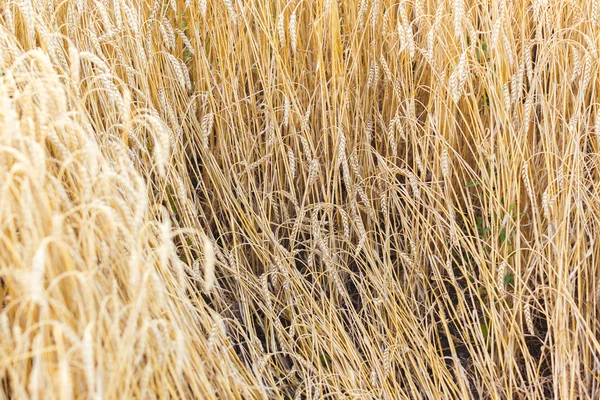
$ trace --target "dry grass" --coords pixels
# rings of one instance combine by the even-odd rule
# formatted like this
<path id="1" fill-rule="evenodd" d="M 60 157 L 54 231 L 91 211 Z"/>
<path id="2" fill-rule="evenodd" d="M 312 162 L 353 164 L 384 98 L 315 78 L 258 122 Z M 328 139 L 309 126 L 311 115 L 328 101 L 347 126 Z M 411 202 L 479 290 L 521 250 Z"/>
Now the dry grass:
<path id="1" fill-rule="evenodd" d="M 113 0 L 7 0 L 0 7 L 0 398 L 242 398 L 321 399 L 596 398 L 600 396 L 600 243 L 595 243 L 600 221 L 600 108 L 599 76 L 600 2 L 596 0 L 401 1 Z"/>

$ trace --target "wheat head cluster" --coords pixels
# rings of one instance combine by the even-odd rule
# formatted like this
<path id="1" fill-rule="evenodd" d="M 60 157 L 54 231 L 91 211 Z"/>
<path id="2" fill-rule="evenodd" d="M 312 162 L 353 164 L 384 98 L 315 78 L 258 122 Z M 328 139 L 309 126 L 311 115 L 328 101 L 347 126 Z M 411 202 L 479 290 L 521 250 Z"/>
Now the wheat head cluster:
<path id="1" fill-rule="evenodd" d="M 598 399 L 600 391 L 600 0 L 1 0 L 0 5 L 0 399 Z"/>

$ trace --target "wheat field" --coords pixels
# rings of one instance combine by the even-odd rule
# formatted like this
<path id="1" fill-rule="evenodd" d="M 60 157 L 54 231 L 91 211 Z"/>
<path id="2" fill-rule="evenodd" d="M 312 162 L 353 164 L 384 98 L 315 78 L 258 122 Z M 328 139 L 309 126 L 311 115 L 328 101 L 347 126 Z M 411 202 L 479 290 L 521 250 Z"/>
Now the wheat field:
<path id="1" fill-rule="evenodd" d="M 288 0 L 2 0 L 0 8 L 0 399 L 600 399 L 600 222 L 600 0 Z"/>

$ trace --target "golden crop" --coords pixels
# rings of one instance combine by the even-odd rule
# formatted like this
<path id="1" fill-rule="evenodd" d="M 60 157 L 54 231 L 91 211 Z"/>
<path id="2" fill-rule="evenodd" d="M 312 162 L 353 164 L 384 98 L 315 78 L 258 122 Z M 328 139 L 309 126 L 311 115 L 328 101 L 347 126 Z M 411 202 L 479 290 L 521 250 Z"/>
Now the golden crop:
<path id="1" fill-rule="evenodd" d="M 600 239 L 600 84 L 599 79 L 600 1 L 548 0 L 355 0 L 0 0 L 0 399 L 119 399 L 132 398 L 263 399 L 567 399 L 600 397 Z"/>

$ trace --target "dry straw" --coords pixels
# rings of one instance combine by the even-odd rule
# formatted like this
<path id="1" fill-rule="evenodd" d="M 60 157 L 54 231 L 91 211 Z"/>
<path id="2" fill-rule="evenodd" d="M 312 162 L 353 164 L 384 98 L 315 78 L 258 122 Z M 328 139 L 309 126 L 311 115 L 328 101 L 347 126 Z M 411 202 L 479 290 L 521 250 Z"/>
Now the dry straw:
<path id="1" fill-rule="evenodd" d="M 74 0 L 55 1 L 0 1 L 0 334 L 0 398 L 174 398 L 233 399 L 402 398 L 571 399 L 600 397 L 598 304 L 600 242 L 595 241 L 599 198 L 595 180 L 599 149 L 598 72 L 599 2 L 502 0 L 484 7 L 472 0 L 442 2 L 374 0 L 305 2 Z"/>
<path id="2" fill-rule="evenodd" d="M 204 275 L 205 283 L 205 291 L 210 292 L 215 282 L 215 259 L 214 248 L 211 240 L 205 237 L 204 241 L 205 259 L 205 266 L 204 264 L 205 271 Z"/>

